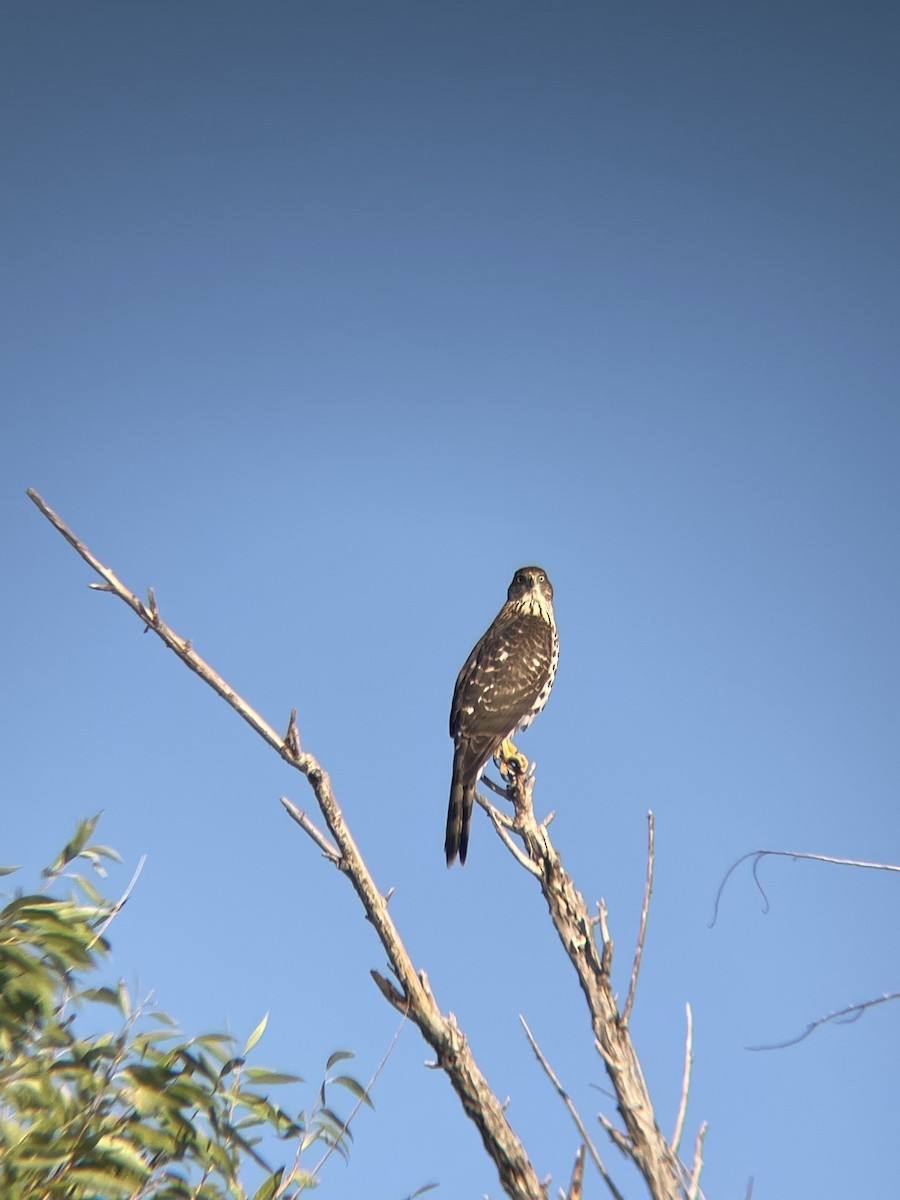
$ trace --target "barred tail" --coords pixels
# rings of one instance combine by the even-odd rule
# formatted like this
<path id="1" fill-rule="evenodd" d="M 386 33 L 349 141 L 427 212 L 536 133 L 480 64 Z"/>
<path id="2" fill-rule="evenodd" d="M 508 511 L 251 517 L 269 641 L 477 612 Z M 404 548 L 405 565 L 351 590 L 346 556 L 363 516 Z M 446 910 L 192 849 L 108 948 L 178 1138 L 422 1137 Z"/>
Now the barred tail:
<path id="1" fill-rule="evenodd" d="M 445 853 L 448 867 L 452 866 L 458 854 L 461 865 L 466 861 L 470 824 L 474 800 L 474 784 L 466 786 L 463 781 L 455 759 L 450 793 L 445 840 Z"/>

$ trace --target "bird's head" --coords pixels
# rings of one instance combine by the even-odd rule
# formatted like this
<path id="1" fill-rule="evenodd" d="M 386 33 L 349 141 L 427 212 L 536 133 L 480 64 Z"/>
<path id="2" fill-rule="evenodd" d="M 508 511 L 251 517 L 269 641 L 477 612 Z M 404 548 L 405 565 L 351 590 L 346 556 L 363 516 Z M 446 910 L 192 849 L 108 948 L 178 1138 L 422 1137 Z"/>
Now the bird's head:
<path id="1" fill-rule="evenodd" d="M 537 608 L 543 612 L 548 609 L 552 611 L 553 587 L 545 571 L 540 566 L 527 566 L 516 571 L 508 590 L 508 601 L 520 605 Z"/>

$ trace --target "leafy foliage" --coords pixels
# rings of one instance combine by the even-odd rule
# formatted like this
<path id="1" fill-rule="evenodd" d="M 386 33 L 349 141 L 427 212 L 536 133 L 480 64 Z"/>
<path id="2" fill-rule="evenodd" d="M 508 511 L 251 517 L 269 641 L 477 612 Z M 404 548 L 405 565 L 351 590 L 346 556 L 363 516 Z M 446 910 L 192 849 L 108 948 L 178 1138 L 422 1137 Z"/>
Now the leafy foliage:
<path id="1" fill-rule="evenodd" d="M 0 1196 L 15 1200 L 251 1200 L 239 1178 L 253 1162 L 258 1185 L 252 1200 L 288 1200 L 316 1184 L 318 1168 L 333 1149 L 346 1154 L 350 1136 L 347 1126 L 326 1103 L 326 1085 L 341 1085 L 366 1104 L 366 1092 L 351 1076 L 326 1077 L 310 1114 L 292 1115 L 268 1096 L 269 1088 L 298 1082 L 297 1077 L 247 1065 L 246 1058 L 266 1029 L 264 1017 L 241 1050 L 230 1036 L 212 1033 L 185 1040 L 165 1013 L 134 1005 L 124 986 L 85 986 L 83 977 L 97 971 L 110 949 L 104 933 L 119 907 L 104 899 L 85 876 L 68 868 L 83 859 L 102 876 L 104 860 L 118 858 L 108 847 L 90 844 L 97 817 L 79 823 L 74 835 L 45 873 L 45 891 L 13 897 L 0 912 Z M 80 1036 L 77 1017 L 87 1009 L 100 1013 L 102 1005 L 115 1011 L 118 1031 Z M 275 1138 L 293 1144 L 293 1164 L 272 1168 L 261 1149 Z M 317 1141 L 323 1149 L 317 1166 L 308 1172 L 300 1166 L 302 1153 Z M 45 894 L 64 874 L 74 885 L 68 900 Z"/>

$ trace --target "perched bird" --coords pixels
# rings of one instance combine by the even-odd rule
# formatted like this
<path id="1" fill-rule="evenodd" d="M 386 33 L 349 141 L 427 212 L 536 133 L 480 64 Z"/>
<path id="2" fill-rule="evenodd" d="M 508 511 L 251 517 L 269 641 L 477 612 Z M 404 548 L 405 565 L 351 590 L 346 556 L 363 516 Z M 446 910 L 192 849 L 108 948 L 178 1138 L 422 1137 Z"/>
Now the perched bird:
<path id="1" fill-rule="evenodd" d="M 445 844 L 447 865 L 466 860 L 470 824 L 477 782 L 489 760 L 500 752 L 509 760 L 518 754 L 510 739 L 517 730 L 526 728 L 545 705 L 555 678 L 559 653 L 558 635 L 553 608 L 553 588 L 544 570 L 534 565 L 517 570 L 509 587 L 507 601 L 470 654 L 456 681 L 448 726 L 455 745 Z"/>

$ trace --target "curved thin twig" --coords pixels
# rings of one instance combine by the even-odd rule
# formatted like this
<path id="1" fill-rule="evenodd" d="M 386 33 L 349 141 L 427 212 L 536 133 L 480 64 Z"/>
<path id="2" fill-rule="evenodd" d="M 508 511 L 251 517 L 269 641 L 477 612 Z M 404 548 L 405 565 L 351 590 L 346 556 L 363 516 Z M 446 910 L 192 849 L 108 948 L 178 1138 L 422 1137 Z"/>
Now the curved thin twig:
<path id="1" fill-rule="evenodd" d="M 765 1051 L 786 1048 L 800 1043 L 812 1034 L 815 1030 L 828 1023 L 847 1024 L 853 1023 L 861 1018 L 865 1012 L 874 1007 L 884 1003 L 900 999 L 900 992 L 891 992 L 866 1001 L 851 1005 L 810 1022 L 802 1033 L 793 1038 L 777 1043 L 746 1047 L 752 1051 Z"/>
<path id="2" fill-rule="evenodd" d="M 90 950 L 103 935 L 111 922 L 123 908 L 131 894 L 144 867 L 147 857 L 145 853 L 140 858 L 132 876 L 122 895 L 114 905 L 95 933 L 88 946 Z"/>
<path id="3" fill-rule="evenodd" d="M 763 858 L 770 856 L 809 860 L 838 865 L 900 873 L 900 865 L 843 858 L 810 852 L 799 852 L 784 850 L 763 849 L 748 852 L 739 857 L 727 871 L 716 893 L 713 916 L 709 926 L 711 928 L 715 925 L 718 915 L 721 898 L 727 883 L 739 866 L 748 859 L 754 859 L 753 876 L 764 901 L 763 912 L 768 912 L 769 904 L 765 893 L 759 881 L 757 870 Z"/>

